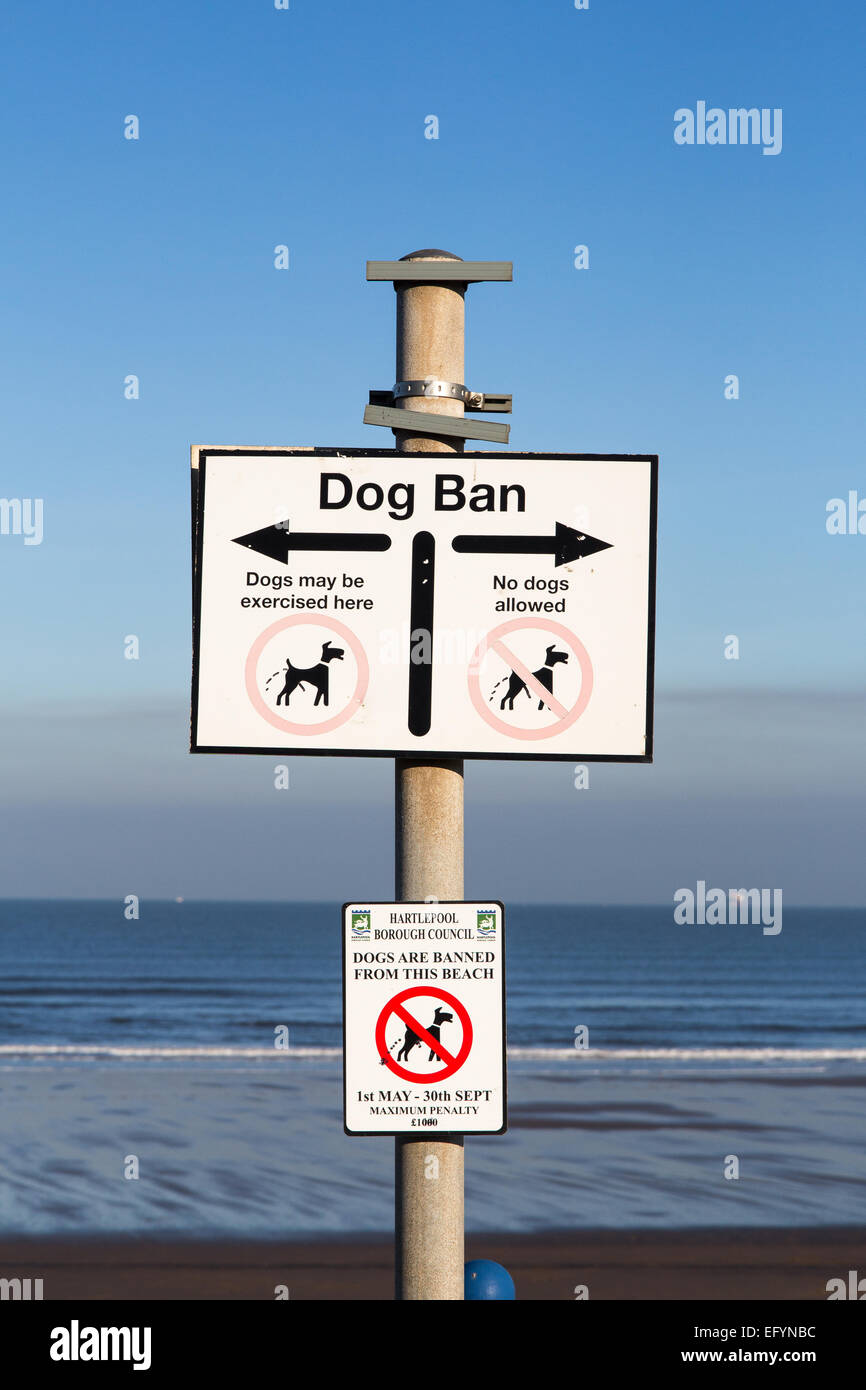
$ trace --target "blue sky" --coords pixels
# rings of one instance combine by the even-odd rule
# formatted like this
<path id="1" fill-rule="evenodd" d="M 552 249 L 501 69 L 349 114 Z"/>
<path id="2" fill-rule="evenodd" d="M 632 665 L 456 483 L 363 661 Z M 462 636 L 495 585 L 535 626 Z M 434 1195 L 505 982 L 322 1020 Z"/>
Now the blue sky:
<path id="1" fill-rule="evenodd" d="M 860 901 L 847 831 L 862 812 L 865 536 L 828 536 L 826 502 L 866 486 L 862 441 L 864 196 L 860 147 L 864 13 L 860 5 L 745 1 L 719 6 L 592 0 L 584 13 L 568 2 L 405 5 L 292 0 L 287 12 L 266 1 L 6 6 L 0 30 L 3 187 L 2 496 L 44 499 L 44 543 L 0 535 L 4 660 L 0 674 L 9 893 L 118 893 L 117 855 L 69 851 L 69 815 L 86 809 L 89 845 L 117 834 L 139 807 L 193 846 L 184 857 L 140 826 L 120 878 L 141 875 L 140 891 L 231 892 L 219 863 L 238 833 L 246 787 L 257 787 L 265 842 L 275 814 L 290 826 L 300 896 L 321 896 L 304 864 L 330 815 L 356 824 L 358 798 L 377 812 L 356 842 L 358 875 L 378 864 L 369 892 L 389 895 L 389 779 L 382 765 L 295 760 L 295 794 L 276 813 L 267 759 L 189 759 L 183 725 L 190 664 L 188 451 L 191 443 L 391 446 L 391 434 L 360 424 L 368 389 L 393 382 L 394 297 L 390 286 L 365 283 L 364 262 L 439 245 L 467 258 L 514 260 L 514 284 L 473 286 L 467 297 L 467 380 L 472 387 L 513 392 L 512 449 L 658 453 L 661 458 L 658 643 L 659 760 L 654 768 L 600 769 L 588 797 L 611 797 L 611 830 L 593 846 L 593 898 L 665 899 L 658 855 L 677 884 L 693 882 L 709 849 L 683 850 L 683 826 L 707 799 L 710 846 L 728 846 L 716 873 L 739 871 L 743 840 L 766 849 L 764 884 L 793 881 L 800 901 Z M 535 860 L 551 897 L 580 896 L 571 823 L 556 813 L 567 767 L 470 768 L 466 804 L 550 805 L 552 831 Z M 758 147 L 675 145 L 674 111 L 697 104 L 783 109 L 783 152 L 766 158 Z M 614 827 L 633 820 L 636 847 L 647 838 L 667 835 L 652 861 L 622 870 Z M 501 838 L 481 814 L 467 842 L 494 889 Z M 280 895 L 284 880 L 251 849 L 237 891 Z M 824 859 L 805 880 L 801 860 L 812 814 L 821 825 Z M 513 895 L 537 880 L 502 867 Z M 125 634 L 140 636 L 141 660 L 123 660 Z M 273 246 L 290 246 L 291 270 L 273 269 Z M 722 791 L 706 744 L 722 740 Z M 740 661 L 723 659 L 726 634 L 740 636 Z M 140 400 L 123 399 L 126 374 L 140 377 Z M 140 140 L 122 138 L 127 114 L 140 117 Z M 589 246 L 589 270 L 574 270 L 574 245 Z M 724 399 L 726 374 L 739 375 L 740 399 Z M 204 815 L 217 817 L 207 836 L 187 833 Z M 423 138 L 427 115 L 439 116 L 439 140 Z M 302 816 L 305 797 L 321 807 L 322 822 Z"/>

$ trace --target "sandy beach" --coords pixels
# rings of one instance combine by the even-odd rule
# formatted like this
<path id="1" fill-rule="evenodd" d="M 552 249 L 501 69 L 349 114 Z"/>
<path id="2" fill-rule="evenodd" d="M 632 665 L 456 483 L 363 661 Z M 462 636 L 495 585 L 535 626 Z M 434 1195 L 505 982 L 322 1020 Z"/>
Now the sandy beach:
<path id="1" fill-rule="evenodd" d="M 505 1264 L 513 1275 L 519 1300 L 574 1300 L 576 1285 L 586 1285 L 592 1300 L 827 1300 L 826 1281 L 866 1264 L 866 1230 L 821 1228 L 802 1230 L 765 1229 L 664 1232 L 557 1232 L 467 1237 L 467 1258 L 490 1258 Z M 276 1285 L 286 1285 L 292 1300 L 390 1300 L 393 1296 L 393 1260 L 391 1239 L 386 1236 L 311 1242 L 155 1241 L 132 1239 L 63 1240 L 10 1238 L 0 1241 L 0 1276 L 42 1278 L 44 1300 L 248 1300 L 273 1299 Z"/>

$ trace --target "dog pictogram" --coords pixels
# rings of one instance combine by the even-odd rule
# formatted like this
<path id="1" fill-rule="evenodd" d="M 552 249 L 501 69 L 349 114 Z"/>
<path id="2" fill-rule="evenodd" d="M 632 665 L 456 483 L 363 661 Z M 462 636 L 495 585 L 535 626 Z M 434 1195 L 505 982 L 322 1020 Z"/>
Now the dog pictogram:
<path id="1" fill-rule="evenodd" d="M 433 1021 L 427 1029 L 428 1034 L 438 1042 L 441 1041 L 441 1028 L 444 1023 L 450 1023 L 454 1021 L 454 1014 L 437 1006 Z M 396 1060 L 400 1062 L 404 1060 L 408 1061 L 412 1049 L 421 1043 L 422 1039 L 411 1027 L 407 1026 Z M 436 1056 L 431 1047 L 428 1056 L 428 1061 L 433 1061 Z M 398 1042 L 394 1042 L 389 1050 L 393 1051 Z M 379 1060 L 384 1065 L 384 1058 Z"/>
<path id="2" fill-rule="evenodd" d="M 543 666 L 531 674 L 535 679 L 553 696 L 554 669 L 557 664 L 569 662 L 568 652 L 557 650 L 552 643 L 547 648 Z M 527 683 L 517 672 L 512 670 L 508 678 L 509 683 L 507 689 L 500 702 L 499 710 L 504 710 L 507 702 L 509 710 L 514 710 L 514 699 L 522 692 L 532 699 Z M 496 684 L 489 698 L 492 701 L 498 688 L 506 678 L 502 677 Z M 545 700 L 539 699 L 537 709 L 542 710 L 545 706 Z"/>
<path id="3" fill-rule="evenodd" d="M 285 681 L 282 689 L 277 696 L 276 703 L 279 707 L 282 701 L 288 707 L 291 694 L 297 689 L 305 690 L 305 683 L 313 687 L 317 691 L 314 703 L 314 709 L 322 700 L 325 706 L 329 705 L 330 662 L 334 660 L 342 660 L 344 656 L 344 649 L 331 646 L 330 640 L 323 643 L 321 659 L 317 665 L 307 668 L 296 667 L 292 665 L 291 658 L 287 657 L 285 671 Z"/>

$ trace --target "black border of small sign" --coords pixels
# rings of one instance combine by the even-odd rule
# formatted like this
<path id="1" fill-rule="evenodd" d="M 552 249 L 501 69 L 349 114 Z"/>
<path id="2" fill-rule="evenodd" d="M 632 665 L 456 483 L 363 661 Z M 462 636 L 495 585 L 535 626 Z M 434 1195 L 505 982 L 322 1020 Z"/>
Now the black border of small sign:
<path id="1" fill-rule="evenodd" d="M 465 1131 L 424 1129 L 359 1131 L 347 1129 L 346 1056 L 346 983 L 347 957 L 346 915 L 353 902 L 343 902 L 341 915 L 342 1007 L 343 1113 L 343 1131 L 349 1137 L 389 1138 L 405 1136 L 430 1140 L 460 1136 L 501 1135 L 508 1131 L 506 973 L 506 910 L 503 901 L 491 897 L 486 899 L 440 900 L 432 903 L 425 900 L 394 901 L 363 899 L 364 905 L 391 907 L 427 907 L 434 910 L 449 905 L 464 906 L 468 903 L 495 906 L 500 909 L 502 926 L 501 954 L 502 1064 L 503 1123 L 499 1129 Z M 355 907 L 362 900 L 355 899 Z"/>
<path id="2" fill-rule="evenodd" d="M 193 642 L 190 752 L 195 754 L 262 755 L 417 758 L 479 760 L 645 763 L 653 762 L 653 736 L 658 490 L 658 455 L 490 451 L 467 451 L 458 458 L 485 460 L 500 458 L 531 460 L 642 462 L 651 464 L 647 636 L 645 742 L 645 754 L 603 754 L 520 752 L 472 752 L 411 747 L 387 749 L 326 749 L 280 745 L 264 747 L 198 745 L 197 740 L 203 532 L 207 458 L 211 456 L 294 457 L 307 460 L 319 457 L 367 457 L 400 458 L 412 457 L 397 450 L 353 448 L 348 446 L 295 448 L 263 447 L 198 447 L 198 467 L 192 467 L 193 531 Z"/>

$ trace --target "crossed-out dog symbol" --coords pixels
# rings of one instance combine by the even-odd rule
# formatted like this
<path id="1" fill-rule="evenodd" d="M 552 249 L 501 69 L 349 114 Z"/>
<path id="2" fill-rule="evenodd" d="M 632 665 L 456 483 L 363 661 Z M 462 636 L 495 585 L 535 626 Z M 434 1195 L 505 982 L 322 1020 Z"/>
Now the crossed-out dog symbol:
<path id="1" fill-rule="evenodd" d="M 557 650 L 552 643 L 547 649 L 543 666 L 531 674 L 546 689 L 553 695 L 554 668 L 558 664 L 568 662 L 569 653 Z M 494 686 L 489 698 L 492 701 L 498 688 L 504 680 L 508 679 L 508 686 L 500 702 L 499 710 L 504 710 L 507 702 L 509 710 L 513 711 L 515 698 L 522 692 L 531 698 L 529 689 L 524 679 L 512 670 L 508 677 L 502 677 Z M 538 710 L 542 710 L 545 706 L 544 699 L 539 699 Z"/>
<path id="2" fill-rule="evenodd" d="M 454 1021 L 454 1014 L 437 1005 L 433 1021 L 426 1030 L 435 1040 L 440 1041 L 441 1026 L 445 1023 L 450 1023 Z M 421 1038 L 407 1025 L 401 1046 L 396 1058 L 397 1062 L 409 1059 L 409 1055 L 416 1045 L 421 1044 Z M 430 1048 L 427 1061 L 433 1061 L 437 1059 L 437 1054 Z M 397 1046 L 399 1039 L 391 1046 L 390 1051 Z M 380 1062 L 384 1065 L 384 1057 Z"/>

